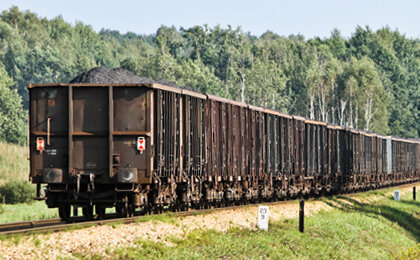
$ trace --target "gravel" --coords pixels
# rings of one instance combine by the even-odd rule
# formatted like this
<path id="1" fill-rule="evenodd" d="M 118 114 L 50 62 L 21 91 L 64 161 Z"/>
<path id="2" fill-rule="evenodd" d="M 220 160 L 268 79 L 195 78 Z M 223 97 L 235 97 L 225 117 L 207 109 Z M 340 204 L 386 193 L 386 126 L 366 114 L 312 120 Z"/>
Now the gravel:
<path id="1" fill-rule="evenodd" d="M 41 234 L 34 237 L 29 236 L 22 239 L 16 244 L 11 241 L 0 241 L 0 255 L 5 259 L 20 259 L 47 258 L 54 259 L 58 257 L 72 258 L 76 255 L 90 256 L 98 255 L 104 258 L 110 258 L 109 253 L 117 248 L 124 247 L 133 247 L 138 246 L 138 241 L 148 239 L 161 242 L 169 246 L 172 246 L 171 242 L 167 241 L 167 237 L 174 236 L 180 238 L 184 238 L 190 232 L 196 229 L 213 229 L 222 232 L 226 232 L 230 227 L 247 228 L 253 230 L 257 229 L 257 205 L 250 205 L 249 207 L 212 212 L 214 213 L 182 217 L 176 217 L 176 223 L 165 223 L 157 221 L 152 221 L 114 226 L 108 225 L 91 227 L 77 230 L 57 232 L 47 235 Z M 270 220 L 290 219 L 298 217 L 298 205 L 293 201 L 278 204 L 270 205 Z M 330 207 L 324 203 L 317 201 L 308 202 L 305 208 L 305 214 L 308 216 L 322 210 L 328 210 Z M 35 240 L 41 241 L 37 246 Z"/>
<path id="2" fill-rule="evenodd" d="M 216 211 L 212 213 L 176 218 L 176 224 L 154 221 L 112 226 L 108 225 L 91 227 L 72 231 L 65 231 L 48 234 L 42 234 L 35 236 L 26 236 L 19 241 L 7 240 L 0 241 L 0 258 L 7 259 L 38 259 L 72 258 L 80 254 L 87 257 L 95 255 L 107 259 L 111 259 L 113 250 L 123 247 L 134 247 L 139 246 L 138 241 L 150 239 L 172 246 L 168 238 L 172 236 L 183 238 L 190 232 L 196 229 L 213 229 L 221 232 L 225 232 L 232 227 L 245 228 L 253 230 L 257 229 L 257 205 L 252 205 L 248 207 Z M 283 219 L 298 218 L 298 205 L 295 200 L 283 203 L 270 205 L 270 220 L 275 221 Z M 332 207 L 321 201 L 308 201 L 305 205 L 305 216 L 310 216 L 322 210 L 329 211 Z M 371 194 L 372 196 L 361 198 L 351 197 L 361 202 L 371 202 L 384 197 Z M 412 187 L 401 189 L 402 193 L 408 192 Z"/>

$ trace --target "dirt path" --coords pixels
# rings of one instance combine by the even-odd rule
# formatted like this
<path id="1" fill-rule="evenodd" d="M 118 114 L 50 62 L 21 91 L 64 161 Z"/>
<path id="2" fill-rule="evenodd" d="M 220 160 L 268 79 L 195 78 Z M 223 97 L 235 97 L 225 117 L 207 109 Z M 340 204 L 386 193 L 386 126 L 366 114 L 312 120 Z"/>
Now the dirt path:
<path id="1" fill-rule="evenodd" d="M 106 258 L 106 250 L 112 249 L 118 247 L 134 246 L 139 239 L 149 239 L 162 242 L 171 245 L 166 239 L 170 236 L 174 236 L 182 238 L 192 230 L 197 229 L 213 229 L 222 232 L 226 232 L 230 227 L 234 227 L 256 229 L 257 217 L 257 205 L 252 205 L 244 208 L 219 211 L 207 214 L 183 217 L 175 217 L 164 222 L 157 221 L 153 221 L 113 226 L 109 225 L 92 227 L 71 231 L 66 231 L 49 234 L 43 234 L 31 237 L 24 237 L 18 242 L 11 240 L 0 241 L 0 255 L 5 259 L 29 259 L 38 258 L 43 259 L 47 258 L 54 259 L 59 256 L 64 257 L 74 258 L 74 255 L 100 255 Z M 298 205 L 297 201 L 291 201 L 282 203 L 270 205 L 270 220 L 273 221 L 298 217 Z M 322 201 L 309 201 L 305 203 L 305 215 L 310 216 L 322 210 L 329 210 L 332 208 Z M 361 202 L 372 202 L 384 197 L 379 195 L 372 195 L 365 197 L 359 197 L 353 194 L 351 197 Z M 400 189 L 403 194 L 410 191 L 411 187 Z M 385 195 L 387 196 L 392 195 L 392 190 Z"/>

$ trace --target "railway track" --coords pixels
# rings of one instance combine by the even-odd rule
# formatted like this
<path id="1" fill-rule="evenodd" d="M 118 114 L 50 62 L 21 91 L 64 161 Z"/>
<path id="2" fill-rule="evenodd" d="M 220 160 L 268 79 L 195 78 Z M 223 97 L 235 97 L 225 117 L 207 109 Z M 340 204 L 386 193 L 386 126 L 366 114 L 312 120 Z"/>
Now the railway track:
<path id="1" fill-rule="evenodd" d="M 12 222 L 8 223 L 0 224 L 0 234 L 6 233 L 9 231 L 14 231 L 31 229 L 35 228 L 44 227 L 52 225 L 63 224 L 64 222 L 59 219 L 45 219 L 43 220 L 26 221 L 22 222 Z"/>
<path id="2" fill-rule="evenodd" d="M 134 223 L 146 215 L 141 212 L 136 212 L 135 217 L 125 218 L 120 218 L 115 214 L 107 214 L 104 219 L 100 219 L 87 221 L 82 218 L 84 217 L 73 217 L 68 220 L 70 221 L 62 221 L 59 219 L 50 219 L 8 223 L 0 224 L 0 235 L 7 236 L 17 234 L 36 233 L 55 232 L 64 230 L 73 227 L 79 227 L 81 228 L 116 223 L 121 223 L 125 224 Z M 165 211 L 164 213 L 169 212 L 175 216 L 189 216 L 197 214 L 204 214 L 222 210 L 228 210 L 243 207 L 247 205 L 237 205 L 228 207 L 205 209 L 177 212 Z M 280 203 L 286 201 L 280 201 L 278 202 L 268 202 L 271 203 Z"/>
<path id="3" fill-rule="evenodd" d="M 104 219 L 100 219 L 87 221 L 82 217 L 73 217 L 68 220 L 70 221 L 63 221 L 57 218 L 55 219 L 49 219 L 6 223 L 0 224 L 0 235 L 5 236 L 20 234 L 41 233 L 62 231 L 71 228 L 82 228 L 117 223 L 121 223 L 125 224 L 134 223 L 145 216 L 142 212 L 136 212 L 134 217 L 126 218 L 121 218 L 117 217 L 117 214 L 109 214 L 105 215 Z M 236 209 L 246 207 L 250 205 L 256 205 L 261 204 L 268 205 L 272 205 L 284 203 L 292 201 L 293 200 L 283 200 L 285 201 L 265 202 L 259 203 L 216 208 L 194 210 L 178 212 L 165 211 L 170 212 L 175 216 L 189 216 L 199 214 L 205 214 L 217 211 Z M 404 188 L 418 185 L 420 182 L 416 182 L 415 183 L 405 184 L 392 187 L 394 188 Z M 328 197 L 326 196 L 319 197 L 312 197 L 307 200 L 313 200 Z M 362 192 L 357 192 L 355 193 L 347 193 L 342 195 L 353 195 Z M 389 187 L 378 189 L 376 190 L 382 190 L 391 189 Z"/>

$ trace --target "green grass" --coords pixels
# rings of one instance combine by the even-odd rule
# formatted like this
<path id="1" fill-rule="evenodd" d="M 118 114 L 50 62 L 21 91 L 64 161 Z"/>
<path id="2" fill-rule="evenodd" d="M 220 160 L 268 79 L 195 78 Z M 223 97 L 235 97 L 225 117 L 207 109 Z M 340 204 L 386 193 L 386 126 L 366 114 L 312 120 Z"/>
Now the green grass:
<path id="1" fill-rule="evenodd" d="M 270 228 L 268 232 L 234 228 L 230 229 L 226 234 L 213 230 L 196 230 L 190 233 L 184 238 L 171 237 L 169 239 L 173 246 L 168 246 L 162 243 L 149 240 L 139 240 L 136 247 L 111 248 L 106 251 L 111 258 L 124 259 L 153 258 L 186 259 L 243 258 L 303 259 L 420 259 L 420 202 L 411 201 L 412 193 L 407 193 L 399 203 L 387 197 L 369 204 L 360 203 L 346 196 L 340 196 L 324 200 L 325 203 L 332 205 L 334 209 L 321 212 L 305 219 L 305 233 L 298 232 L 298 219 L 283 220 L 270 223 Z"/>
<path id="2" fill-rule="evenodd" d="M 0 142 L 0 185 L 1 185 L 12 180 L 28 180 L 29 172 L 29 162 L 27 159 L 28 151 L 26 146 L 20 146 L 13 144 L 11 144 Z"/>
<path id="3" fill-rule="evenodd" d="M 34 201 L 30 203 L 14 204 L 15 205 L 7 204 L 0 204 L 4 211 L 0 215 L 0 223 L 12 222 L 21 221 L 25 221 L 41 219 L 56 218 L 58 217 L 58 209 L 48 209 L 44 201 Z"/>
<path id="4" fill-rule="evenodd" d="M 26 146 L 22 146 L 0 142 L 0 185 L 16 180 L 23 180 L 28 181 L 29 171 L 29 161 L 27 160 L 28 152 Z M 33 201 L 29 203 L 25 203 L 12 205 L 6 204 L 1 204 L 1 198 L 0 201 L 0 223 L 41 219 L 58 217 L 58 213 L 57 209 L 48 209 L 44 201 Z"/>
<path id="5" fill-rule="evenodd" d="M 8 143 L 0 142 L 0 186 L 13 181 L 28 181 L 29 171 L 29 162 L 27 158 L 28 154 L 28 147 Z M 6 204 L 2 204 L 3 200 L 0 195 L 0 223 L 33 220 L 51 218 L 58 218 L 58 209 L 48 209 L 44 201 L 32 201 L 28 203 L 14 204 L 15 205 Z M 112 213 L 116 211 L 113 209 L 107 209 L 107 213 Z M 81 215 L 81 209 L 79 209 L 79 215 Z M 30 184 L 34 187 L 36 185 Z"/>
<path id="6" fill-rule="evenodd" d="M 167 212 L 157 215 L 146 215 L 141 217 L 136 220 L 137 223 L 153 221 L 151 222 L 159 222 L 172 224 L 176 224 L 176 220 L 180 217 L 175 216 L 175 214 L 171 212 Z"/>
<path id="7" fill-rule="evenodd" d="M 360 198 L 364 198 L 374 196 L 386 196 L 384 195 L 396 189 L 396 188 L 391 187 L 393 188 L 389 188 L 377 190 L 373 190 L 365 192 L 359 193 L 352 196 L 355 196 Z"/>

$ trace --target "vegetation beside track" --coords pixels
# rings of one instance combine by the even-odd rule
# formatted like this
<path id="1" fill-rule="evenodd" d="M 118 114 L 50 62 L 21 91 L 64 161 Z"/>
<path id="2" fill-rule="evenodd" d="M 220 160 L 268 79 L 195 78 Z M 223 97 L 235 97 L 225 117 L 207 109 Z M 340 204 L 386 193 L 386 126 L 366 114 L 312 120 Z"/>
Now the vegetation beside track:
<path id="1" fill-rule="evenodd" d="M 0 185 L 13 181 L 28 180 L 29 168 L 29 162 L 27 159 L 28 154 L 27 147 L 8 143 L 0 142 Z"/>
<path id="2" fill-rule="evenodd" d="M 0 210 L 0 223 L 16 222 L 21 221 L 26 221 L 44 219 L 58 218 L 58 210 L 54 208 L 55 209 L 50 209 L 46 207 L 45 201 L 33 201 L 28 203 L 10 204 L 0 204 L 1 209 Z"/>
<path id="3" fill-rule="evenodd" d="M 21 146 L 19 145 L 0 142 L 0 223 L 50 218 L 58 218 L 57 209 L 48 209 L 44 201 L 32 201 L 32 199 L 35 195 L 35 186 L 28 181 L 29 167 L 29 162 L 27 159 L 28 152 L 26 146 Z M 12 205 L 3 202 L 17 203 Z M 18 203 L 25 201 L 27 203 Z"/>
<path id="4" fill-rule="evenodd" d="M 107 253 L 111 258 L 131 259 L 148 258 L 260 258 L 329 259 L 420 259 L 420 201 L 412 201 L 412 192 L 406 192 L 400 202 L 395 201 L 384 191 L 373 191 L 352 197 L 348 196 L 338 196 L 321 200 L 334 208 L 334 209 L 321 212 L 305 219 L 305 233 L 298 233 L 298 219 L 287 219 L 270 223 L 270 228 L 268 232 L 246 229 L 232 228 L 226 233 L 211 230 L 199 229 L 189 233 L 183 238 L 170 237 L 169 243 L 157 242 L 149 240 L 139 240 L 136 247 L 110 248 Z M 374 202 L 363 202 L 367 197 L 378 197 Z"/>
<path id="5" fill-rule="evenodd" d="M 216 211 L 208 215 L 197 212 L 196 216 L 185 217 L 170 213 L 142 217 L 136 223 L 124 225 L 118 222 L 87 228 L 78 225 L 58 233 L 17 235 L 0 238 L 0 255 L 5 254 L 12 258 L 21 258 L 25 256 L 32 258 L 70 258 L 93 259 L 107 258 L 111 259 L 166 258 L 174 259 L 185 258 L 275 258 L 310 259 L 314 258 L 353 259 L 357 258 L 368 259 L 419 259 L 420 255 L 420 202 L 412 201 L 411 186 L 395 188 L 307 201 L 305 208 L 308 217 L 305 220 L 305 234 L 297 232 L 298 224 L 297 215 L 298 205 L 296 201 L 270 205 L 271 222 L 269 232 L 255 230 L 257 206 L 246 206 L 239 210 Z M 400 189 L 403 194 L 401 203 L 392 200 L 391 195 L 394 189 Z M 278 215 L 279 210 L 285 214 Z"/>

